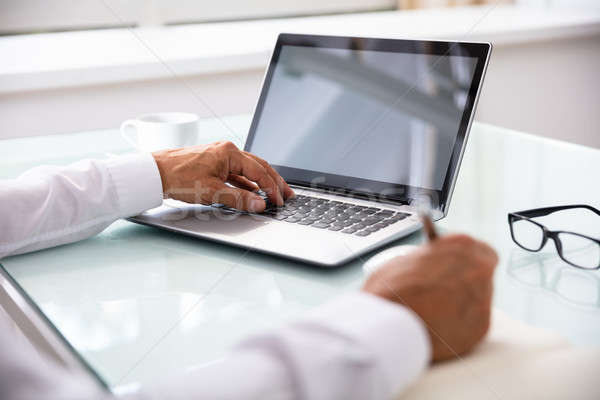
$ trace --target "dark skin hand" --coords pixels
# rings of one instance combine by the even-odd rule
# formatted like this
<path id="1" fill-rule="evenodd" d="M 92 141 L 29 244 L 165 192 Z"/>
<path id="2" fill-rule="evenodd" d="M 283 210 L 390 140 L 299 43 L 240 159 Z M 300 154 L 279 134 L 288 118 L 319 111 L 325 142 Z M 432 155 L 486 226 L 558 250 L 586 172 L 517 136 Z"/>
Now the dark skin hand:
<path id="1" fill-rule="evenodd" d="M 364 285 L 363 290 L 393 302 L 407 306 L 417 313 L 427 326 L 433 351 L 433 362 L 453 358 L 470 350 L 484 337 L 489 329 L 492 294 L 492 277 L 498 258 L 494 250 L 486 244 L 465 235 L 450 235 L 438 238 L 409 254 L 391 260 L 373 274 Z"/>
<path id="2" fill-rule="evenodd" d="M 277 172 L 264 160 L 250 153 L 239 150 L 232 142 L 217 142 L 212 144 L 178 149 L 158 151 L 152 154 L 158 167 L 162 183 L 164 196 L 189 203 L 196 203 L 208 205 L 218 203 L 244 211 L 261 212 L 265 210 L 265 201 L 255 192 L 260 188 L 265 192 L 272 203 L 278 205 L 283 205 L 285 200 L 294 196 L 294 192 Z"/>

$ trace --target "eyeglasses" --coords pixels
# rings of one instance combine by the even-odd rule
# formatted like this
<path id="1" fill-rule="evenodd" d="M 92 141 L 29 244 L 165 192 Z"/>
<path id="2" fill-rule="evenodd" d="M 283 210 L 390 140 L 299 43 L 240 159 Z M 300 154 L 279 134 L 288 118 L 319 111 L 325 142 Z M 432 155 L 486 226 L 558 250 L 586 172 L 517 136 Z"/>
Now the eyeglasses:
<path id="1" fill-rule="evenodd" d="M 540 251 L 545 245 L 549 238 L 553 240 L 560 258 L 572 266 L 584 269 L 600 269 L 600 239 L 593 238 L 582 234 L 566 231 L 551 231 L 543 225 L 531 219 L 532 218 L 545 216 L 559 211 L 579 208 L 590 210 L 600 217 L 600 211 L 588 205 L 566 205 L 568 206 L 549 207 L 522 211 L 508 214 L 508 220 L 512 239 L 517 245 L 526 250 L 534 252 Z"/>

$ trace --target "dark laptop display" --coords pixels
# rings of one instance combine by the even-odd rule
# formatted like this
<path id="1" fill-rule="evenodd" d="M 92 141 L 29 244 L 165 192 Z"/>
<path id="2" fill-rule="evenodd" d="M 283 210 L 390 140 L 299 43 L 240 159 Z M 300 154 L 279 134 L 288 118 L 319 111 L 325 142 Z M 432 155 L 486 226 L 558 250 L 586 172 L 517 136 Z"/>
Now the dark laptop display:
<path id="1" fill-rule="evenodd" d="M 489 49 L 488 44 L 331 37 L 281 34 L 276 46 L 245 149 L 270 161 L 288 181 L 298 184 L 342 189 L 359 194 L 385 193 L 389 200 L 408 202 L 420 195 L 426 195 L 434 201 L 434 207 L 444 211 L 453 172 L 457 166 Z"/>

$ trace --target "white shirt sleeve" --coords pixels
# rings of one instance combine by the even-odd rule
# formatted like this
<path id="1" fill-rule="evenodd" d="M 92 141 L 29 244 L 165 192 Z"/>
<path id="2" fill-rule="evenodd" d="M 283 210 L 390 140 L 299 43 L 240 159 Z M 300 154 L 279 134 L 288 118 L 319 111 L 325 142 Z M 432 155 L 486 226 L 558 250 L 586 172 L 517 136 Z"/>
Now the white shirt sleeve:
<path id="1" fill-rule="evenodd" d="M 411 310 L 366 293 L 359 292 L 341 296 L 332 302 L 318 308 L 306 317 L 281 329 L 249 338 L 240 344 L 224 359 L 148 388 L 131 398 L 137 400 L 156 400 L 165 398 L 188 399 L 214 399 L 229 400 L 240 399 L 273 400 L 378 400 L 391 399 L 419 377 L 428 365 L 430 358 L 430 346 L 427 333 L 420 319 Z"/>
<path id="2" fill-rule="evenodd" d="M 227 357 L 183 374 L 170 377 L 125 397 L 129 400 L 160 400 L 164 399 L 227 400 L 386 400 L 392 398 L 417 379 L 427 366 L 430 358 L 430 347 L 426 331 L 421 321 L 408 309 L 365 293 L 353 293 L 341 297 L 317 309 L 305 318 L 280 329 L 248 338 L 233 349 Z M 87 379 L 78 374 L 63 370 L 38 354 L 30 347 L 16 340 L 0 320 L 0 398 L 17 400 L 84 399 L 108 400 L 112 397 L 107 393 L 103 394 Z"/>
<path id="3" fill-rule="evenodd" d="M 0 259 L 10 255 L 23 253 L 77 241 L 99 233 L 117 219 L 132 216 L 146 210 L 160 205 L 162 201 L 162 185 L 158 169 L 151 154 L 137 154 L 100 161 L 92 160 L 82 161 L 66 167 L 44 166 L 31 169 L 15 179 L 9 180 L 0 180 L 0 225 Z"/>
<path id="4" fill-rule="evenodd" d="M 302 399 L 352 400 L 387 399 L 413 382 L 427 366 L 430 356 L 428 335 L 419 318 L 409 309 L 365 293 L 347 294 L 317 309 L 302 319 L 278 330 L 249 338 L 234 348 L 226 358 L 133 394 L 132 398 L 142 400 L 170 398 L 187 399 L 259 399 L 263 400 Z M 0 258 L 76 241 L 98 233 L 118 218 L 134 215 L 159 205 L 162 200 L 162 186 L 157 168 L 151 155 L 133 155 L 102 161 L 85 161 L 66 167 L 38 167 L 13 180 L 0 181 Z M 87 397 L 96 390 L 87 386 L 75 376 L 68 375 L 45 359 L 33 361 L 32 349 L 17 345 L 9 340 L 0 323 L 0 398 L 80 398 Z"/>

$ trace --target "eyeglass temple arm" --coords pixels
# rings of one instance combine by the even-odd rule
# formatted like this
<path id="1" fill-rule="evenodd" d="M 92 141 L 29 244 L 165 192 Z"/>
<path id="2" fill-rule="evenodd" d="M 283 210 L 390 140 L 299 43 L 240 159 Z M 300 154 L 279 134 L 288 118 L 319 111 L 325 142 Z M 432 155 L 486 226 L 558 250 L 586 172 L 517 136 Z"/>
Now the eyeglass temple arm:
<path id="1" fill-rule="evenodd" d="M 515 213 L 514 214 L 520 215 L 526 217 L 538 217 L 545 216 L 558 211 L 577 208 L 582 208 L 587 209 L 591 211 L 600 216 L 600 210 L 588 205 L 582 204 L 577 205 L 570 205 L 550 207 L 541 208 L 522 211 Z"/>

